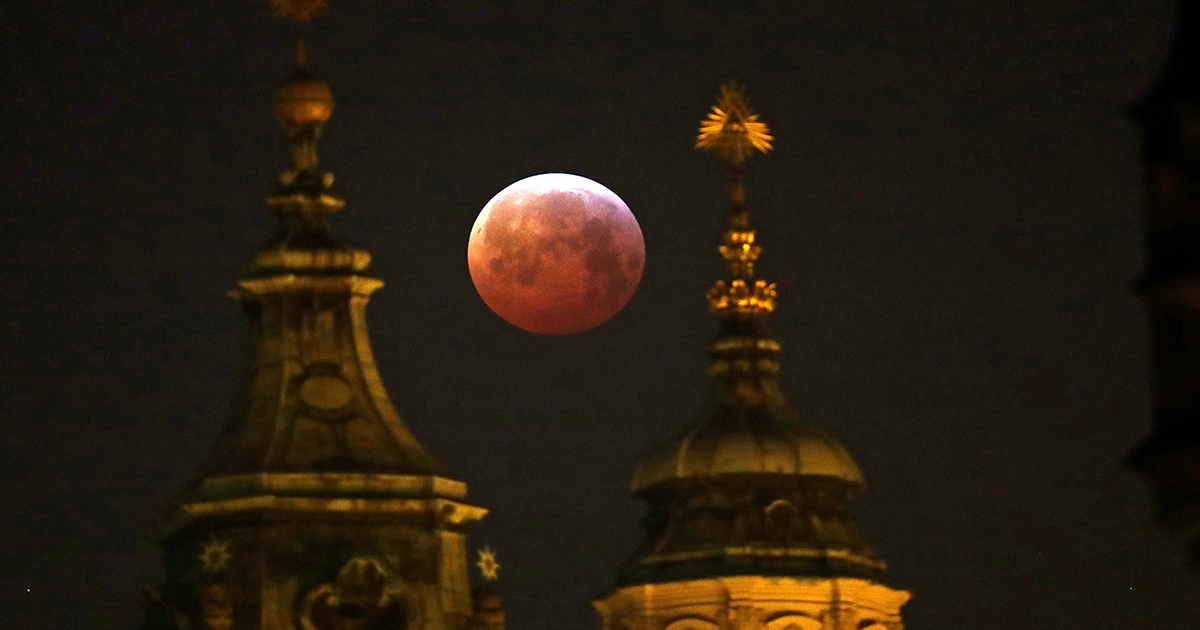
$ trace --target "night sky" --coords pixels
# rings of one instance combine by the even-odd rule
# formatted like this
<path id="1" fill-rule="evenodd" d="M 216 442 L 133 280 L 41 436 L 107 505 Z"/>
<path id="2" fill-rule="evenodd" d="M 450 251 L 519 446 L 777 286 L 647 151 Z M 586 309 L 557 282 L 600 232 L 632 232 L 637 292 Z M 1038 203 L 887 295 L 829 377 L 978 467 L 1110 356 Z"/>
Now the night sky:
<path id="1" fill-rule="evenodd" d="M 386 285 L 368 307 L 374 349 L 385 382 L 404 420 L 491 511 L 470 542 L 497 549 L 510 629 L 598 629 L 589 600 L 604 593 L 639 539 L 642 506 L 627 489 L 637 459 L 698 421 L 708 388 L 704 348 L 717 328 L 702 293 L 725 272 L 715 248 L 726 220 L 727 199 L 716 161 L 691 149 L 696 128 L 725 77 L 736 71 L 777 138 L 777 151 L 753 163 L 749 190 L 763 251 L 759 275 L 780 285 L 780 308 L 771 321 L 785 347 L 781 384 L 803 419 L 840 437 L 861 464 L 869 488 L 850 505 L 865 537 L 890 566 L 887 583 L 915 593 L 903 616 L 915 629 L 1195 628 L 1200 586 L 1172 542 L 1154 527 L 1147 490 L 1120 462 L 1149 426 L 1147 335 L 1142 305 L 1128 287 L 1143 266 L 1140 132 L 1123 112 L 1149 87 L 1167 55 L 1175 3 L 1030 0 L 996 3 L 847 0 L 810 2 L 333 2 L 330 15 L 314 25 L 309 58 L 331 83 L 337 103 L 320 151 L 349 204 L 334 220 L 341 235 L 372 250 Z M 0 625 L 10 628 L 135 628 L 142 616 L 140 585 L 159 581 L 160 555 L 150 536 L 157 510 L 189 477 L 223 425 L 244 342 L 242 313 L 224 294 L 274 224 L 262 202 L 289 155 L 265 96 L 291 69 L 291 30 L 260 2 L 9 2 L 0 6 L 3 102 L 0 365 Z M 471 284 L 464 251 L 481 206 L 510 182 L 548 170 L 580 174 L 606 185 L 625 200 L 643 227 L 647 256 L 642 284 L 625 311 L 593 331 L 570 337 L 538 337 L 511 327 L 489 311 Z"/>

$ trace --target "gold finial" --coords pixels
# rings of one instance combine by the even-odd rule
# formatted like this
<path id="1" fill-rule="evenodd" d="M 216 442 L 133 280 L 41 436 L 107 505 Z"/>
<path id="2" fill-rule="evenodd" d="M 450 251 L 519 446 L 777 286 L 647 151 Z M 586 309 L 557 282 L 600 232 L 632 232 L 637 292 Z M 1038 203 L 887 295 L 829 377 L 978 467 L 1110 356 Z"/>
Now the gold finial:
<path id="1" fill-rule="evenodd" d="M 311 75 L 301 66 L 291 75 L 279 83 L 274 95 L 274 108 L 277 120 L 288 129 L 296 129 L 323 124 L 330 118 L 334 108 L 333 96 L 327 84 Z"/>
<path id="2" fill-rule="evenodd" d="M 754 278 L 754 266 L 761 252 L 761 247 L 755 244 L 755 231 L 749 228 L 749 210 L 745 201 L 744 184 L 746 176 L 745 162 L 755 151 L 765 153 L 773 148 L 768 127 L 750 107 L 744 88 L 732 80 L 721 85 L 717 102 L 701 125 L 695 148 L 715 152 L 722 161 L 733 204 L 731 211 L 731 224 L 719 249 L 729 268 L 731 276 L 731 282 L 718 281 L 708 292 L 706 296 L 711 310 L 723 315 L 764 315 L 775 309 L 776 286 Z"/>
<path id="3" fill-rule="evenodd" d="M 334 100 L 327 83 L 315 77 L 307 68 L 307 55 L 304 35 L 299 33 L 296 40 L 296 67 L 292 74 L 279 83 L 275 91 L 273 101 L 275 115 L 288 137 L 293 149 L 293 168 L 283 176 L 294 181 L 297 173 L 316 173 L 318 166 L 316 146 L 323 125 L 331 117 L 334 107 Z"/>
<path id="4" fill-rule="evenodd" d="M 743 87 L 738 83 L 731 81 L 721 85 L 717 101 L 705 120 L 701 122 L 695 148 L 714 151 L 724 160 L 734 164 L 743 163 L 754 151 L 765 152 L 772 150 L 772 137 L 767 126 L 751 108 Z"/>
<path id="5" fill-rule="evenodd" d="M 479 559 L 476 564 L 479 568 L 484 579 L 491 581 L 498 580 L 498 571 L 501 566 L 497 561 L 495 557 L 495 552 L 488 545 L 478 551 Z"/>
<path id="6" fill-rule="evenodd" d="M 273 95 L 273 110 L 291 145 L 293 158 L 291 167 L 280 173 L 275 194 L 267 200 L 269 206 L 285 208 L 298 207 L 330 213 L 341 207 L 342 201 L 326 194 L 333 184 L 334 174 L 320 170 L 317 145 L 323 126 L 330 118 L 334 109 L 334 100 L 328 84 L 315 76 L 308 68 L 305 34 L 297 28 L 294 71 L 277 85 Z M 275 14 L 289 19 L 298 25 L 309 21 L 328 10 L 327 0 L 268 0 Z"/>
<path id="7" fill-rule="evenodd" d="M 269 0 L 273 13 L 299 24 L 309 22 L 314 18 L 327 12 L 328 8 L 327 0 Z"/>

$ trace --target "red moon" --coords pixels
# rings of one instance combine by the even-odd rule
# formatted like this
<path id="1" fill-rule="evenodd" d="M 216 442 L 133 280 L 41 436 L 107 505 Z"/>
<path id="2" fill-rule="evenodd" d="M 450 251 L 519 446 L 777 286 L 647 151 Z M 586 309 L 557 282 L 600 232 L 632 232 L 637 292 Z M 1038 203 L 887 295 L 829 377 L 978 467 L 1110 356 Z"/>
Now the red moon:
<path id="1" fill-rule="evenodd" d="M 644 241 L 639 224 L 625 203 L 608 188 L 587 178 L 563 173 L 548 173 L 521 179 L 502 190 L 485 205 L 473 226 L 468 245 L 468 265 L 474 285 L 489 308 L 506 321 L 523 330 L 546 335 L 566 335 L 590 330 L 611 318 L 626 305 L 640 282 L 645 258 Z"/>

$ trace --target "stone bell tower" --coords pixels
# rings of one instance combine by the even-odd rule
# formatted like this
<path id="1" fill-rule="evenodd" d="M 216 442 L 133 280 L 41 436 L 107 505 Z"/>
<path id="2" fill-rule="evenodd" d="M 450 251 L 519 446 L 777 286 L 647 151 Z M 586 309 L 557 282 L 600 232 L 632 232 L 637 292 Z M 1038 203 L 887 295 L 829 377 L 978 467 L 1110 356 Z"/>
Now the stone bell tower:
<path id="1" fill-rule="evenodd" d="M 594 603 L 605 630 L 903 630 L 900 609 L 911 595 L 882 583 L 883 564 L 860 538 L 844 509 L 844 502 L 863 485 L 860 470 L 846 449 L 831 436 L 801 423 L 777 384 L 781 343 L 765 326 L 766 316 L 775 309 L 776 286 L 755 278 L 754 265 L 760 253 L 744 196 L 745 160 L 756 152 L 770 150 L 773 139 L 737 84 L 725 84 L 715 107 L 701 127 L 697 148 L 715 151 L 721 157 L 732 198 L 730 224 L 719 251 L 728 263 L 731 279 L 717 283 L 707 294 L 709 305 L 721 318 L 719 333 L 709 347 L 714 387 L 706 419 L 675 442 L 639 465 L 632 480 L 632 492 L 651 506 L 643 522 L 646 537 L 632 559 L 621 568 L 614 590 Z"/>
<path id="2" fill-rule="evenodd" d="M 274 95 L 274 110 L 292 148 L 292 165 L 281 173 L 266 206 L 279 219 L 275 235 L 257 252 L 230 294 L 246 312 L 252 337 L 245 379 L 228 423 L 194 480 L 183 489 L 159 540 L 165 552 L 165 579 L 157 589 L 146 589 L 149 606 L 143 629 L 327 630 L 358 629 L 465 630 L 475 624 L 467 573 L 464 532 L 487 511 L 466 501 L 466 484 L 454 478 L 416 439 L 397 414 L 381 382 L 367 336 L 365 310 L 370 295 L 384 284 L 372 271 L 369 252 L 343 244 L 330 229 L 329 218 L 345 204 L 333 191 L 334 176 L 320 167 L 316 142 L 335 105 L 329 87 L 308 69 L 301 39 L 294 72 L 280 83 Z M 301 23 L 324 8 L 324 0 L 272 0 L 278 12 Z"/>

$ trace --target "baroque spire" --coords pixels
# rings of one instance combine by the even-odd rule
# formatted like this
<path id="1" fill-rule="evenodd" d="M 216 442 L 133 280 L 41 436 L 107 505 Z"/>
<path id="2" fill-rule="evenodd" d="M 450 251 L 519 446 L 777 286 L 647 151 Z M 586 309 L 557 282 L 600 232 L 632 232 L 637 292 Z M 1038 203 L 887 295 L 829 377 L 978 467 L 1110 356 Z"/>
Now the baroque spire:
<path id="1" fill-rule="evenodd" d="M 409 626 L 435 630 L 467 630 L 475 616 L 468 579 L 465 534 L 487 511 L 467 501 L 466 484 L 450 477 L 442 463 L 422 446 L 397 413 L 379 375 L 367 332 L 365 309 L 371 294 L 384 285 L 371 268 L 369 252 L 342 243 L 331 232 L 327 217 L 344 204 L 331 190 L 333 178 L 318 161 L 317 141 L 334 108 L 330 89 L 309 70 L 304 40 L 297 42 L 296 69 L 274 90 L 274 111 L 291 147 L 291 164 L 282 171 L 266 204 L 279 220 L 275 235 L 255 253 L 231 294 L 246 313 L 249 333 L 247 363 L 226 424 L 194 478 L 178 495 L 174 512 L 158 534 L 166 556 L 166 575 L 160 588 L 146 590 L 148 609 L 144 630 L 231 630 L 374 628 Z M 325 2 L 272 0 L 275 11 L 299 23 L 323 11 Z"/>
<path id="2" fill-rule="evenodd" d="M 695 148 L 717 154 L 730 192 L 729 225 L 718 248 L 728 267 L 729 279 L 718 281 L 707 293 L 708 307 L 720 317 L 720 327 L 709 347 L 713 391 L 705 418 L 672 445 L 640 463 L 633 477 L 632 490 L 652 504 L 646 541 L 636 560 L 627 566 L 626 583 L 659 580 L 665 575 L 716 575 L 748 570 L 771 574 L 838 574 L 872 577 L 880 574 L 884 566 L 858 537 L 843 510 L 842 501 L 862 486 L 861 472 L 851 456 L 835 438 L 801 423 L 777 382 L 781 344 L 764 322 L 776 305 L 776 286 L 756 277 L 755 264 L 762 250 L 750 225 L 745 189 L 748 158 L 771 150 L 773 139 L 767 126 L 753 110 L 743 88 L 735 83 L 722 84 L 717 102 L 701 125 Z M 684 504 L 722 506 L 732 520 L 704 537 L 687 533 L 704 512 L 681 508 Z M 762 520 L 763 509 L 792 524 L 781 525 Z"/>
<path id="3" fill-rule="evenodd" d="M 271 108 L 290 148 L 290 162 L 279 175 L 265 204 L 279 219 L 275 233 L 254 255 L 230 295 L 243 305 L 249 317 L 253 336 L 249 381 L 244 383 L 233 415 L 193 483 L 212 485 L 220 476 L 256 473 L 305 473 L 313 471 L 351 471 L 414 475 L 445 475 L 444 466 L 421 445 L 395 411 L 378 373 L 366 331 L 365 308 L 370 295 L 384 284 L 373 272 L 370 252 L 344 243 L 331 231 L 328 218 L 345 204 L 332 190 L 334 175 L 321 167 L 316 145 L 335 108 L 330 87 L 310 69 L 306 39 L 298 32 L 293 71 L 275 86 Z M 273 11 L 299 26 L 327 10 L 325 0 L 270 0 Z"/>
<path id="4" fill-rule="evenodd" d="M 767 126 L 751 108 L 743 87 L 734 81 L 721 85 L 718 100 L 702 123 L 695 148 L 713 152 L 720 158 L 731 197 L 730 222 L 719 251 L 727 263 L 731 277 L 730 282 L 720 281 L 707 293 L 710 309 L 726 317 L 739 316 L 762 316 L 775 309 L 776 286 L 754 278 L 754 267 L 762 248 L 755 244 L 755 231 L 749 228 L 749 207 L 745 198 L 746 162 L 754 153 L 771 151 L 773 138 Z"/>
<path id="5" fill-rule="evenodd" d="M 783 414 L 790 409 L 774 382 L 774 374 L 778 371 L 779 341 L 765 327 L 765 317 L 776 309 L 777 285 L 755 277 L 755 265 L 763 249 L 756 242 L 756 231 L 750 227 L 750 209 L 745 192 L 749 158 L 773 149 L 773 138 L 767 125 L 752 108 L 743 86 L 731 81 L 721 85 L 716 103 L 700 126 L 695 148 L 713 153 L 719 158 L 730 196 L 729 224 L 718 249 L 728 268 L 729 280 L 718 280 L 707 292 L 706 297 L 710 310 L 722 317 L 721 332 L 710 347 L 710 372 L 720 377 L 726 385 L 723 390 L 742 404 L 757 407 L 768 406 Z"/>
<path id="6" fill-rule="evenodd" d="M 845 501 L 863 486 L 858 465 L 837 439 L 800 421 L 778 385 L 780 342 L 764 325 L 775 306 L 775 286 L 755 277 L 755 264 L 761 252 L 750 224 L 745 185 L 749 157 L 771 150 L 773 138 L 738 84 L 721 85 L 718 101 L 701 125 L 695 148 L 715 152 L 723 167 L 731 198 L 730 223 L 718 248 L 728 267 L 730 278 L 716 283 L 707 293 L 709 308 L 720 316 L 720 328 L 709 348 L 713 389 L 704 418 L 672 443 L 639 463 L 630 484 L 634 494 L 649 503 L 642 544 L 620 569 L 613 591 L 592 603 L 601 616 L 603 630 L 648 630 L 703 629 L 776 630 L 783 628 L 850 630 L 903 630 L 899 609 L 910 595 L 880 582 L 885 565 L 862 540 L 845 510 Z"/>

